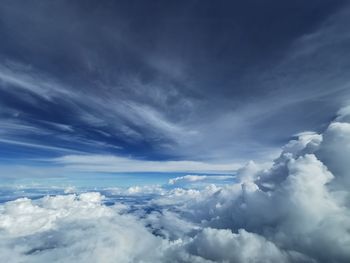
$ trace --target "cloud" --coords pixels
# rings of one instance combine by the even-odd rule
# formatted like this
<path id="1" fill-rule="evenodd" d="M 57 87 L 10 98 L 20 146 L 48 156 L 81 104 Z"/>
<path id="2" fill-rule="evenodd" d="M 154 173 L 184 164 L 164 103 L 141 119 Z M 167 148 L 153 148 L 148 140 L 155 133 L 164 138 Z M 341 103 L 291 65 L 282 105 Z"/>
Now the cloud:
<path id="1" fill-rule="evenodd" d="M 197 182 L 201 181 L 210 180 L 222 180 L 233 179 L 234 177 L 235 176 L 225 175 L 209 175 L 211 176 L 203 175 L 187 175 L 183 176 L 170 179 L 169 180 L 169 184 L 173 185 L 173 184 Z"/>
<path id="2" fill-rule="evenodd" d="M 215 262 L 288 262 L 293 260 L 302 262 L 303 256 L 299 256 L 298 253 L 292 253 L 281 250 L 273 243 L 261 236 L 256 234 L 247 232 L 243 229 L 238 230 L 238 233 L 233 233 L 229 230 L 225 229 L 220 229 L 206 228 L 201 232 L 187 245 L 190 252 L 195 255 L 201 256 L 202 258 L 209 259 Z M 304 259 L 308 259 L 305 256 Z"/>
<path id="3" fill-rule="evenodd" d="M 37 167 L 1 165 L 1 174 L 13 178 L 35 174 L 45 180 L 49 174 L 120 172 L 211 172 L 216 175 L 191 175 L 175 177 L 165 186 L 133 186 L 126 189 L 102 189 L 103 194 L 72 188 L 54 196 L 16 199 L 21 191 L 5 196 L 6 202 L 0 204 L 0 253 L 4 262 L 297 262 L 350 262 L 350 112 L 349 107 L 343 107 L 335 118 L 334 112 L 349 99 L 349 29 L 349 6 L 341 5 L 340 1 L 322 1 L 320 7 L 311 1 L 267 2 L 259 8 L 250 4 L 217 5 L 214 9 L 206 3 L 158 7 L 158 14 L 148 2 L 137 15 L 121 2 L 115 6 L 68 4 L 64 1 L 37 6 L 7 2 L 1 5 L 1 34 L 6 41 L 1 41 L 0 89 L 1 145 L 6 158 L 8 145 L 44 151 Z M 239 169 L 233 181 L 226 183 L 227 177 L 226 172 Z M 268 167 L 258 164 L 262 160 L 269 160 L 274 154 L 279 155 Z M 277 149 L 289 136 L 301 130 L 288 144 Z M 259 160 L 241 167 L 242 160 L 255 157 Z M 59 153 L 59 157 L 48 159 L 47 151 Z M 30 61 L 9 62 L 12 58 Z M 335 119 L 327 127 L 326 120 Z M 205 185 L 198 190 L 195 183 Z"/>
<path id="4" fill-rule="evenodd" d="M 78 194 L 65 194 L 45 197 L 35 200 L 22 198 L 0 204 L 0 250 L 4 260 L 16 262 L 97 262 L 293 262 L 348 262 L 350 258 L 349 248 L 350 244 L 349 166 L 347 159 L 350 141 L 349 130 L 349 123 L 345 122 L 347 113 L 340 111 L 343 115 L 335 119 L 322 134 L 311 132 L 301 132 L 284 147 L 279 157 L 268 167 L 260 166 L 252 162 L 238 170 L 234 182 L 216 185 L 208 182 L 203 189 L 190 189 L 191 182 L 203 182 L 212 176 L 189 175 L 172 179 L 170 186 L 131 187 L 123 191 L 119 189 L 104 189 L 104 196 L 97 192 L 79 193 L 80 189 L 73 189 Z M 87 165 L 93 161 L 98 163 L 102 167 L 113 162 L 130 165 L 130 160 L 110 158 L 85 159 L 81 156 L 73 156 L 59 161 L 69 164 L 79 163 Z M 213 175 L 219 182 L 227 175 Z"/>
<path id="5" fill-rule="evenodd" d="M 59 165 L 63 165 L 67 169 L 72 171 L 93 172 L 177 172 L 181 171 L 185 172 L 189 171 L 204 172 L 224 172 L 236 170 L 241 165 L 229 163 L 225 164 L 208 163 L 195 161 L 156 161 L 140 160 L 136 159 L 110 155 L 66 155 L 58 158 L 47 160 Z"/>
<path id="6" fill-rule="evenodd" d="M 348 123 L 335 121 L 330 124 L 323 134 L 304 132 L 297 135 L 297 139 L 293 140 L 284 147 L 280 157 L 275 160 L 273 165 L 269 168 L 260 169 L 251 162 L 245 167 L 238 171 L 237 179 L 242 180 L 238 183 L 219 187 L 215 186 L 209 186 L 205 189 L 198 192 L 188 190 L 178 191 L 164 195 L 155 203 L 179 206 L 181 213 L 191 221 L 204 227 L 215 228 L 212 232 L 213 236 L 221 236 L 216 229 L 222 229 L 226 231 L 222 235 L 231 237 L 226 239 L 240 239 L 240 235 L 244 236 L 246 231 L 253 239 L 262 240 L 263 245 L 270 242 L 275 249 L 275 258 L 260 254 L 260 257 L 254 258 L 254 254 L 262 247 L 252 249 L 245 259 L 240 253 L 251 246 L 255 241 L 238 249 L 240 251 L 230 256 L 229 249 L 216 250 L 221 243 L 226 246 L 224 237 L 212 238 L 198 233 L 196 245 L 200 244 L 200 248 L 194 245 L 191 252 L 202 256 L 207 259 L 226 260 L 236 262 L 262 262 L 266 261 L 289 262 L 346 262 L 350 259 L 350 255 L 347 248 L 350 244 L 349 195 L 348 185 L 349 169 L 347 158 L 350 139 L 348 132 Z M 234 250 L 233 241 L 225 241 L 231 244 L 230 249 Z M 224 229 L 230 229 L 233 234 Z"/>
<path id="7" fill-rule="evenodd" d="M 350 166 L 348 160 L 348 156 L 350 156 L 350 123 L 340 122 L 336 121 L 331 124 L 324 133 L 323 138 L 322 146 L 316 153 L 323 162 L 327 163 L 327 167 L 336 175 L 335 183 L 340 185 L 341 188 L 346 185 L 346 186 L 350 186 L 350 179 L 349 174 Z"/>
<path id="8" fill-rule="evenodd" d="M 223 188 L 218 190 L 212 195 L 209 190 L 203 199 L 196 199 L 188 203 L 185 210 L 192 211 L 191 219 L 205 221 L 207 226 L 219 228 L 229 228 L 236 231 L 242 228 L 261 234 L 266 238 L 281 247 L 287 248 L 322 262 L 332 261 L 345 262 L 349 259 L 350 255 L 347 249 L 350 243 L 349 229 L 350 225 L 348 200 L 349 196 L 347 180 L 348 176 L 348 165 L 345 157 L 350 139 L 347 133 L 347 123 L 339 123 L 335 122 L 330 124 L 328 128 L 323 135 L 304 133 L 299 135 L 300 139 L 288 144 L 281 155 L 270 169 L 255 173 L 252 181 L 243 180 L 242 188 Z M 195 210 L 198 215 L 192 215 Z M 319 161 L 318 155 L 324 162 Z M 326 167 L 330 167 L 331 171 Z"/>
<path id="9" fill-rule="evenodd" d="M 81 4 L 66 1 L 32 6 L 18 3 L 2 3 L 1 14 L 3 25 L 0 29 L 1 33 L 8 41 L 1 43 L 0 90 L 1 117 L 21 120 L 24 127 L 30 125 L 42 131 L 50 130 L 56 136 L 34 138 L 31 130 L 23 130 L 23 134 L 13 134 L 13 140 L 23 140 L 30 136 L 32 144 L 57 144 L 51 140 L 63 139 L 58 144 L 65 143 L 80 151 L 95 152 L 79 141 L 100 142 L 99 152 L 127 155 L 137 153 L 142 159 L 174 159 L 212 161 L 237 161 L 255 159 L 268 160 L 285 141 L 287 136 L 300 130 L 321 129 L 324 122 L 334 116 L 334 111 L 349 98 L 348 77 L 343 71 L 350 66 L 347 58 L 349 36 L 347 28 L 349 7 L 342 0 L 322 1 L 316 5 L 308 2 L 294 1 L 283 5 L 275 0 L 257 8 L 252 8 L 252 3 L 232 3 L 217 7 L 217 13 L 210 14 L 210 18 L 203 17 L 202 8 L 212 10 L 212 4 L 180 3 L 170 8 L 162 3 L 156 11 L 153 6 L 145 5 L 139 15 L 131 6 L 118 3 L 107 6 L 90 2 L 84 8 L 101 11 L 89 15 Z M 50 14 L 49 10 L 59 10 L 66 15 L 61 17 Z M 156 13 L 148 23 L 143 21 L 152 11 Z M 70 134 L 69 141 L 57 136 Z M 111 146 L 122 147 L 120 151 Z M 47 122 L 58 123 L 50 126 Z"/>
<path id="10" fill-rule="evenodd" d="M 73 195 L 50 197 L 46 197 L 35 203 L 28 199 L 20 199 L 6 204 L 0 220 L 2 237 L 0 250 L 4 260 L 15 262 L 25 261 L 30 262 L 77 262 L 141 262 L 159 262 L 159 252 L 162 247 L 162 240 L 149 233 L 143 225 L 138 222 L 131 216 L 118 214 L 118 209 L 109 208 L 101 204 L 102 196 L 97 193 L 86 193 L 78 196 Z M 67 255 L 62 258 L 63 254 Z"/>
<path id="11" fill-rule="evenodd" d="M 7 139 L 0 139 L 0 143 L 15 145 L 17 145 L 25 147 L 34 148 L 52 151 L 58 152 L 63 153 L 61 152 L 68 153 L 82 153 L 82 152 L 77 150 L 66 148 L 53 146 L 41 144 L 39 143 L 34 143 L 22 141 Z"/>

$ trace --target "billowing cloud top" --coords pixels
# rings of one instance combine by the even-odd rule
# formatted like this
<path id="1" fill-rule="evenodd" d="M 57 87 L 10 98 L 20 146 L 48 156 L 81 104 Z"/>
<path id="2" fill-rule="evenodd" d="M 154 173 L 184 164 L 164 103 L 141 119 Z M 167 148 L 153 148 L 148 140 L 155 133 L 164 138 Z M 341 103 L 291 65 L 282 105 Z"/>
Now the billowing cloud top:
<path id="1" fill-rule="evenodd" d="M 220 186 L 209 184 L 203 189 L 175 187 L 132 187 L 122 192 L 112 189 L 105 190 L 103 195 L 98 192 L 74 193 L 75 189 L 67 189 L 65 195 L 48 196 L 35 200 L 20 198 L 0 205 L 0 250 L 3 260 L 9 262 L 240 262 L 350 262 L 350 180 L 348 155 L 350 157 L 350 122 L 345 121 L 350 117 L 348 110 L 341 110 L 338 118 L 328 126 L 323 134 L 308 132 L 301 133 L 284 147 L 282 153 L 269 168 L 261 168 L 252 161 L 238 171 L 236 181 Z M 168 184 L 176 186 L 179 182 L 189 181 L 193 184 L 208 179 L 202 175 L 188 175 L 170 180 Z M 212 176 L 216 180 L 222 180 L 226 176 Z"/>

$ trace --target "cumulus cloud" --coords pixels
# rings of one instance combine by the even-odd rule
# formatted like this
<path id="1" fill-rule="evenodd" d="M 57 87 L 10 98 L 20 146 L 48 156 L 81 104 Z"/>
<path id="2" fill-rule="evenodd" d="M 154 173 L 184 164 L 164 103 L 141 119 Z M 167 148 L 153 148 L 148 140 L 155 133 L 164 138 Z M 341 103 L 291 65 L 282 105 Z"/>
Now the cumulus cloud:
<path id="1" fill-rule="evenodd" d="M 197 235 L 188 245 L 189 250 L 194 254 L 211 260 L 217 262 L 267 262 L 286 262 L 292 259 L 303 259 L 303 257 L 294 252 L 295 253 L 290 253 L 280 250 L 276 245 L 257 234 L 247 232 L 243 229 L 238 230 L 238 233 L 233 233 L 229 230 L 225 229 L 221 229 L 205 228 L 202 232 Z"/>
<path id="2" fill-rule="evenodd" d="M 1 204 L 0 209 L 0 248 L 4 261 L 15 262 L 230 262 L 350 262 L 350 218 L 349 167 L 348 161 L 350 140 L 350 124 L 346 122 L 348 113 L 345 109 L 326 129 L 323 134 L 308 132 L 300 133 L 283 148 L 281 154 L 270 167 L 261 167 L 252 161 L 238 171 L 235 181 L 222 185 L 208 184 L 202 189 L 181 188 L 179 182 L 202 182 L 208 179 L 206 176 L 190 175 L 174 178 L 168 183 L 174 187 L 132 187 L 123 192 L 111 189 L 106 190 L 106 197 L 96 192 L 50 196 L 35 200 L 23 198 Z M 227 179 L 219 175 L 218 180 Z M 152 198 L 147 198 L 147 194 L 152 194 Z"/>
<path id="3" fill-rule="evenodd" d="M 10 262 L 128 262 L 157 262 L 157 252 L 162 245 L 162 240 L 149 233 L 143 225 L 138 222 L 131 216 L 118 214 L 118 208 L 111 208 L 101 204 L 102 196 L 98 193 L 85 193 L 78 196 L 73 195 L 46 197 L 35 202 L 28 199 L 20 199 L 8 203 L 3 207 L 0 220 L 1 224 L 1 248 L 2 260 Z"/>

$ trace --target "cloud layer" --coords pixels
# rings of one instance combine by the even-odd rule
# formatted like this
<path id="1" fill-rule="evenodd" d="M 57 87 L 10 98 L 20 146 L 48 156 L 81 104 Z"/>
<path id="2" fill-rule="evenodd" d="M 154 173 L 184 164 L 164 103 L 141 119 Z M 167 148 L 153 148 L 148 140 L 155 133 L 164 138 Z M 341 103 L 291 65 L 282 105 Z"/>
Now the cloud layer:
<path id="1" fill-rule="evenodd" d="M 209 184 L 203 189 L 196 189 L 176 187 L 179 181 L 189 181 L 193 183 L 207 179 L 192 175 L 175 178 L 170 181 L 171 188 L 151 187 L 136 187 L 117 193 L 113 189 L 105 191 L 105 196 L 97 192 L 49 196 L 36 200 L 22 198 L 2 204 L 0 208 L 0 249 L 3 260 L 11 262 L 228 262 L 348 262 L 350 258 L 350 210 L 349 173 L 350 133 L 349 112 L 344 108 L 339 115 L 322 134 L 308 132 L 300 133 L 284 147 L 282 152 L 270 168 L 261 168 L 252 161 L 238 171 L 237 182 L 224 185 Z M 224 179 L 220 175 L 217 180 Z"/>

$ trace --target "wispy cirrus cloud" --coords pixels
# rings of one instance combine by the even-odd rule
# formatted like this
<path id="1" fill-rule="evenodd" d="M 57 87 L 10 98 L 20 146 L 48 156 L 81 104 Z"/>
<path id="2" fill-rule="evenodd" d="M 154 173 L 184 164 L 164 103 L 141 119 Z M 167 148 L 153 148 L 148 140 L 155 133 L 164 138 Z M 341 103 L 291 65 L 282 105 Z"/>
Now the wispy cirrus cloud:
<path id="1" fill-rule="evenodd" d="M 120 156 L 106 155 L 66 155 L 64 156 L 48 160 L 49 161 L 55 164 L 63 165 L 68 170 L 83 172 L 188 172 L 192 171 L 203 172 L 233 172 L 243 165 L 239 163 L 209 163 L 194 161 L 158 161 L 142 160 Z"/>
<path id="2" fill-rule="evenodd" d="M 234 179 L 234 176 L 230 175 L 213 175 L 209 176 L 205 175 L 184 175 L 186 176 L 176 177 L 169 180 L 169 184 L 173 185 L 178 184 L 182 184 L 199 182 L 209 180 L 214 180 L 214 181 Z"/>
<path id="3" fill-rule="evenodd" d="M 346 27 L 349 9 L 345 2 L 339 0 L 314 4 L 299 1 L 282 5 L 276 1 L 261 7 L 261 12 L 256 13 L 249 3 L 230 3 L 226 8 L 218 7 L 218 14 L 210 13 L 210 19 L 203 19 L 201 8 L 211 10 L 209 2 L 199 8 L 183 3 L 171 9 L 162 5 L 167 16 L 156 15 L 147 23 L 143 22 L 144 15 L 124 16 L 134 9 L 121 3 L 114 3 L 112 7 L 88 5 L 91 10 L 102 10 L 88 17 L 79 4 L 48 3 L 36 7 L 5 2 L 0 11 L 3 24 L 0 31 L 9 42 L 2 42 L 0 74 L 0 88 L 1 122 L 14 121 L 53 134 L 45 143 L 54 146 L 54 139 L 79 151 L 96 153 L 80 144 L 96 143 L 99 153 L 112 154 L 157 160 L 187 160 L 209 162 L 232 161 L 240 162 L 252 159 L 269 160 L 278 154 L 279 148 L 291 136 L 300 130 L 324 130 L 327 121 L 335 116 L 336 108 L 349 99 L 349 80 L 344 69 L 349 68 L 348 51 L 349 34 Z M 35 138 L 33 131 L 24 128 L 20 138 L 15 132 L 12 138 L 2 138 L 9 140 L 27 140 L 40 145 L 45 138 Z M 48 10 L 56 9 L 65 14 L 65 18 L 48 16 Z M 181 13 L 181 19 L 172 12 L 184 4 L 188 13 Z M 67 37 L 58 38 L 56 31 Z M 152 6 L 145 6 L 143 10 L 148 10 Z M 225 20 L 218 19 L 219 13 Z M 251 24 L 256 19 L 261 22 Z"/>

